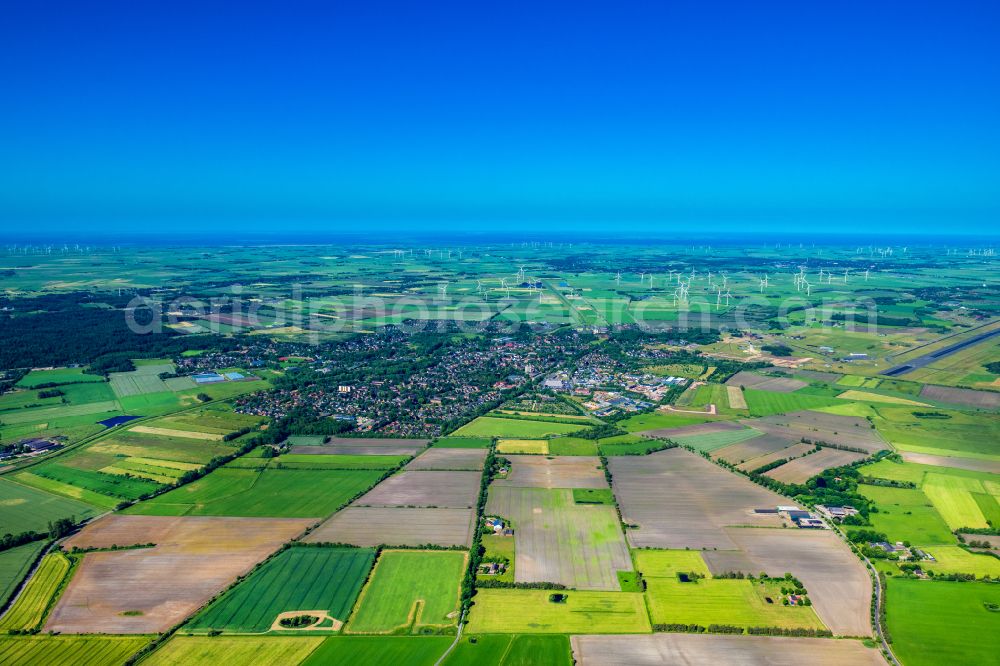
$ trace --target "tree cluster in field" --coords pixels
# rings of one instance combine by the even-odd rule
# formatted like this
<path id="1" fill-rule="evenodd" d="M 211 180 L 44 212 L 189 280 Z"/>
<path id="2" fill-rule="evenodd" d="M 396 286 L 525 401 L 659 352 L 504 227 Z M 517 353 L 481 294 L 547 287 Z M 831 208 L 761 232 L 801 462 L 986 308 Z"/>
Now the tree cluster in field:
<path id="1" fill-rule="evenodd" d="M 914 489 L 918 487 L 914 482 L 908 481 L 894 480 L 877 477 L 871 477 L 863 475 L 859 475 L 858 482 L 867 485 L 908 489 Z"/>
<path id="2" fill-rule="evenodd" d="M 68 552 L 74 555 L 83 554 L 93 552 L 109 552 L 125 550 L 145 549 L 157 546 L 154 542 L 148 542 L 146 543 L 140 543 L 125 545 L 112 544 L 110 547 L 85 547 L 73 546 Z"/>
<path id="3" fill-rule="evenodd" d="M 281 627 L 293 629 L 307 627 L 315 624 L 319 621 L 318 617 L 306 614 L 282 618 L 278 621 Z"/>
<path id="4" fill-rule="evenodd" d="M 560 590 L 571 589 L 562 584 L 550 582 L 516 582 L 502 581 L 490 579 L 476 581 L 476 587 L 486 589 L 524 589 L 547 590 Z"/>
<path id="5" fill-rule="evenodd" d="M 498 472 L 500 465 L 492 447 L 491 447 L 484 462 L 484 466 L 474 519 L 480 529 L 475 530 L 473 541 L 470 551 L 469 566 L 462 578 L 460 599 L 463 616 L 468 611 L 477 587 L 490 587 L 489 583 L 498 582 L 489 580 L 477 581 L 476 576 L 485 553 L 485 548 L 482 544 L 483 529 L 482 525 L 485 512 L 489 485 Z"/>
<path id="6" fill-rule="evenodd" d="M 597 440 L 627 434 L 625 431 L 612 424 L 607 423 L 604 423 L 570 433 L 568 436 L 578 438 L 590 440 Z M 573 422 L 578 424 L 578 421 Z"/>
<path id="7" fill-rule="evenodd" d="M 1000 527 L 990 525 L 990 527 L 982 528 L 963 527 L 954 531 L 957 533 L 961 532 L 962 533 L 985 535 L 1000 536 Z"/>
<path id="8" fill-rule="evenodd" d="M 779 357 L 786 357 L 791 356 L 793 352 L 792 348 L 786 345 L 774 343 L 772 344 L 766 344 L 761 346 L 762 350 Z"/>
<path id="9" fill-rule="evenodd" d="M 19 368 L 61 366 L 75 363 L 90 364 L 89 372 L 97 374 L 135 369 L 130 359 L 144 357 L 151 358 L 176 356 L 186 350 L 236 346 L 236 340 L 213 335 L 189 336 L 166 329 L 160 333 L 141 334 L 133 332 L 129 327 L 124 308 L 130 299 L 110 294 L 95 295 L 88 292 L 75 292 L 67 294 L 50 294 L 24 299 L 0 298 L 0 305 L 9 309 L 0 314 L 0 368 Z M 141 309 L 135 311 L 135 320 L 142 325 L 144 314 Z M 86 306 L 95 303 L 112 304 L 112 309 Z"/>

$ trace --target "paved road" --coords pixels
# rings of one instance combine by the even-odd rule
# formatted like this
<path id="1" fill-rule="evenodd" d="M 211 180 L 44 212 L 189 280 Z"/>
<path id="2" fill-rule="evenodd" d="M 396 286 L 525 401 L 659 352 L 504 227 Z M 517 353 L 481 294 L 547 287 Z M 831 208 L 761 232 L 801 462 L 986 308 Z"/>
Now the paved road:
<path id="1" fill-rule="evenodd" d="M 938 350 L 933 351 L 888 369 L 880 374 L 891 377 L 903 375 L 932 363 L 947 356 L 1000 335 L 1000 327 L 958 342 Z"/>

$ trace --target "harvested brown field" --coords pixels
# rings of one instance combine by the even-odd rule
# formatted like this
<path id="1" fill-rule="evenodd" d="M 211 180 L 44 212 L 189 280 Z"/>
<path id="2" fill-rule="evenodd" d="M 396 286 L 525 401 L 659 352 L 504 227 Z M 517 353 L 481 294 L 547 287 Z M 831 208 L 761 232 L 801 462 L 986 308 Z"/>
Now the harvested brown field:
<path id="1" fill-rule="evenodd" d="M 1000 474 L 1000 462 L 992 460 L 965 458 L 901 451 L 900 454 L 904 461 L 914 463 L 993 473 Z"/>
<path id="2" fill-rule="evenodd" d="M 731 528 L 724 531 L 738 549 L 744 552 L 754 565 L 753 572 L 764 572 L 777 577 L 789 571 L 801 580 L 809 595 L 818 616 L 835 634 L 845 636 L 870 636 L 872 632 L 870 621 L 871 581 L 865 567 L 836 534 L 827 530 L 781 529 L 749 529 Z M 711 569 L 713 560 L 707 558 Z"/>
<path id="3" fill-rule="evenodd" d="M 572 490 L 494 486 L 490 489 L 486 513 L 503 517 L 513 522 L 515 545 L 515 582 L 553 582 L 579 589 L 620 591 L 616 571 L 632 571 L 632 563 L 614 506 L 583 505 L 575 504 Z"/>
<path id="4" fill-rule="evenodd" d="M 798 458 L 765 473 L 768 477 L 784 483 L 799 484 L 804 482 L 826 469 L 849 464 L 868 456 L 864 454 L 827 448 L 823 448 L 818 452 Z"/>
<path id="5" fill-rule="evenodd" d="M 482 471 L 488 449 L 475 449 L 445 448 L 435 447 L 424 451 L 406 466 L 406 470 L 457 470 Z"/>
<path id="6" fill-rule="evenodd" d="M 285 542 L 301 533 L 313 521 L 306 519 L 141 516 L 110 514 L 92 523 L 65 542 L 65 548 L 108 548 L 114 546 L 155 543 L 156 547 L 88 553 L 46 623 L 45 630 L 67 633 L 151 634 L 164 631 L 192 613 L 214 595 L 280 547 Z"/>
<path id="7" fill-rule="evenodd" d="M 552 457 L 525 455 L 510 455 L 505 457 L 511 461 L 511 469 L 506 478 L 494 481 L 495 486 L 551 488 L 607 488 L 607 482 L 600 464 L 600 459 L 596 457 L 580 456 L 568 456 Z"/>
<path id="8" fill-rule="evenodd" d="M 746 371 L 740 371 L 725 382 L 728 387 L 743 387 L 782 393 L 789 393 L 807 386 L 807 382 L 787 377 L 769 377 Z"/>
<path id="9" fill-rule="evenodd" d="M 474 508 L 479 493 L 482 475 L 480 472 L 463 471 L 403 471 L 383 481 L 370 491 L 354 502 L 352 506 L 400 507 Z"/>
<path id="10" fill-rule="evenodd" d="M 737 664 L 741 666 L 799 666 L 804 663 L 813 666 L 885 666 L 886 662 L 877 649 L 867 648 L 859 641 L 763 636 L 741 636 L 661 633 L 635 636 L 609 635 L 579 635 L 571 637 L 573 656 L 579 666 L 658 666 L 666 664 Z"/>
<path id="11" fill-rule="evenodd" d="M 444 546 L 471 546 L 473 530 L 474 513 L 472 509 L 422 508 L 393 507 L 387 508 L 349 507 L 334 515 L 306 537 L 306 542 L 337 542 L 363 546 L 389 545 L 394 546 L 418 546 L 429 544 Z"/>
<path id="12" fill-rule="evenodd" d="M 967 541 L 977 541 L 989 543 L 992 549 L 1000 549 L 1000 535 L 981 535 L 965 533 L 960 534 Z"/>
<path id="13" fill-rule="evenodd" d="M 1000 409 L 1000 393 L 996 392 L 931 385 L 924 385 L 920 393 L 921 398 L 970 407 L 986 409 Z"/>
<path id="14" fill-rule="evenodd" d="M 792 459 L 799 458 L 815 448 L 813 445 L 798 443 L 789 447 L 760 456 L 746 461 L 738 465 L 738 469 L 745 471 L 754 471 L 766 465 L 782 459 Z"/>
<path id="15" fill-rule="evenodd" d="M 737 422 L 731 421 L 713 421 L 672 428 L 663 428 L 644 431 L 640 431 L 636 433 L 643 436 L 655 438 L 669 438 L 677 436 L 683 436 L 702 435 L 730 431 L 742 430 L 744 427 Z"/>
<path id="16" fill-rule="evenodd" d="M 867 419 L 806 410 L 770 416 L 764 418 L 743 420 L 744 424 L 762 431 L 797 441 L 803 438 L 813 441 L 857 448 L 873 453 L 890 447 L 871 426 Z"/>
<path id="17" fill-rule="evenodd" d="M 754 508 L 771 508 L 788 503 L 787 499 L 756 485 L 744 477 L 728 471 L 682 448 L 675 448 L 643 456 L 625 456 L 608 458 L 615 491 L 624 522 L 640 526 L 627 531 L 628 538 L 633 547 L 736 549 L 735 544 L 721 528 L 728 526 L 781 527 L 781 518 L 776 514 L 755 514 Z"/>
<path id="18" fill-rule="evenodd" d="M 817 381 L 831 384 L 835 384 L 843 375 L 837 373 L 800 369 L 795 371 L 795 375 L 810 381 Z"/>
<path id="19" fill-rule="evenodd" d="M 730 572 L 753 572 L 756 576 L 758 572 L 754 570 L 756 565 L 753 561 L 746 553 L 738 550 L 711 550 L 702 552 L 702 556 L 713 575 L 717 576 L 723 574 Z"/>
<path id="20" fill-rule="evenodd" d="M 798 438 L 790 439 L 774 435 L 764 435 L 742 441 L 716 450 L 711 453 L 713 458 L 720 458 L 732 463 L 737 464 L 777 451 L 784 449 L 798 442 Z"/>
<path id="21" fill-rule="evenodd" d="M 364 438 L 334 438 L 322 446 L 297 445 L 292 447 L 291 452 L 297 454 L 313 454 L 372 455 L 415 455 L 428 446 L 430 440 L 420 439 Z"/>

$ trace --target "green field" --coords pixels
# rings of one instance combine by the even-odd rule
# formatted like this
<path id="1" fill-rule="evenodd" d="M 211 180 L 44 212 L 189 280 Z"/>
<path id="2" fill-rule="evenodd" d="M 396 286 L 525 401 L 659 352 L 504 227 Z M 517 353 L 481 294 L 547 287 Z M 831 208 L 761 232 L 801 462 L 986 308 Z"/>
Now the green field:
<path id="1" fill-rule="evenodd" d="M 16 473 L 12 475 L 19 483 L 40 490 L 70 498 L 104 509 L 113 509 L 121 502 L 121 498 L 116 498 L 33 474 L 28 471 Z"/>
<path id="2" fill-rule="evenodd" d="M 501 418 L 485 416 L 474 420 L 453 433 L 461 437 L 492 438 L 496 437 L 509 438 L 541 438 L 551 435 L 557 435 L 580 431 L 587 427 L 585 423 L 574 424 L 507 418 Z"/>
<path id="3" fill-rule="evenodd" d="M 502 557 L 507 559 L 507 569 L 501 574 L 496 575 L 484 576 L 485 579 L 507 582 L 514 582 L 515 566 L 515 539 L 509 536 L 505 536 L 494 534 L 484 534 L 481 539 L 481 543 L 485 550 L 484 554 L 484 558 L 495 557 Z"/>
<path id="4" fill-rule="evenodd" d="M 624 435 L 616 437 L 603 439 L 599 441 L 599 454 L 605 456 L 611 456 L 641 454 L 657 447 L 663 446 L 665 442 L 633 435 Z"/>
<path id="5" fill-rule="evenodd" d="M 293 666 L 301 662 L 323 643 L 324 638 L 303 636 L 287 637 L 260 637 L 240 636 L 192 637 L 175 635 L 141 662 L 145 666 L 175 666 L 179 664 L 186 666 L 250 666 L 258 664 L 279 664 Z"/>
<path id="6" fill-rule="evenodd" d="M 859 470 L 865 475 L 892 480 L 916 483 L 951 531 L 963 527 L 987 527 L 987 516 L 995 516 L 1000 509 L 997 503 L 1000 496 L 1000 485 L 997 475 L 984 472 L 909 463 L 900 463 L 884 460 L 877 463 L 862 466 Z M 865 493 L 869 492 L 869 486 L 863 486 Z"/>
<path id="7" fill-rule="evenodd" d="M 116 400 L 95 402 L 72 405 L 45 406 L 36 408 L 28 408 L 5 412 L 2 417 L 4 425 L 14 425 L 26 423 L 39 423 L 61 418 L 101 414 L 118 410 L 119 406 Z M 95 422 L 100 419 L 94 418 Z"/>
<path id="8" fill-rule="evenodd" d="M 636 564 L 646 583 L 646 598 L 652 622 L 658 624 L 696 624 L 704 626 L 715 623 L 747 627 L 758 626 L 773 626 L 789 628 L 825 628 L 811 607 L 783 606 L 780 582 L 761 583 L 744 579 L 713 579 L 699 552 L 674 550 L 636 550 L 635 555 Z M 678 573 L 695 573 L 706 577 L 688 582 L 679 582 Z"/>
<path id="9" fill-rule="evenodd" d="M 598 489 L 591 489 L 577 488 L 572 490 L 573 502 L 577 504 L 615 505 L 615 500 L 613 492 L 610 488 Z"/>
<path id="10" fill-rule="evenodd" d="M 643 597 L 640 593 L 579 591 L 573 590 L 566 592 L 568 598 L 562 603 L 549 602 L 549 595 L 554 592 L 547 590 L 494 589 L 479 589 L 475 596 L 467 631 L 471 633 L 649 633 L 651 629 Z"/>
<path id="11" fill-rule="evenodd" d="M 759 436 L 761 432 L 752 428 L 747 428 L 742 430 L 734 430 L 698 435 L 677 436 L 670 438 L 683 446 L 689 446 L 704 452 L 710 452 L 720 448 Z"/>
<path id="12" fill-rule="evenodd" d="M 31 473 L 70 486 L 121 499 L 134 500 L 146 494 L 154 492 L 161 488 L 164 484 L 145 479 L 116 474 L 109 474 L 95 470 L 71 467 L 61 462 L 45 462 L 31 468 Z M 61 461 L 70 462 L 65 457 Z"/>
<path id="13" fill-rule="evenodd" d="M 863 495 L 875 502 L 879 512 L 870 514 L 869 519 L 874 530 L 886 534 L 890 542 L 907 541 L 914 545 L 925 546 L 939 544 L 951 544 L 956 541 L 949 528 L 922 490 L 863 485 L 858 487 Z"/>
<path id="14" fill-rule="evenodd" d="M 333 636 L 328 638 L 303 662 L 303 666 L 325 666 L 331 664 L 381 664 L 397 666 L 433 666 L 450 645 L 453 639 L 446 636 Z"/>
<path id="15" fill-rule="evenodd" d="M 0 664 L 16 664 L 20 666 L 47 666 L 67 664 L 94 666 L 119 666 L 130 656 L 135 653 L 151 640 L 149 636 L 18 636 L 0 638 Z"/>
<path id="16" fill-rule="evenodd" d="M 489 438 L 473 437 L 453 437 L 449 436 L 440 439 L 433 443 L 433 446 L 445 448 L 488 448 L 492 442 Z"/>
<path id="17" fill-rule="evenodd" d="M 943 473 L 927 473 L 922 484 L 923 491 L 932 502 L 950 528 L 956 530 L 962 527 L 984 528 L 988 526 L 986 519 L 974 495 L 986 492 L 984 484 L 979 479 L 969 478 Z"/>
<path id="18" fill-rule="evenodd" d="M 935 558 L 936 562 L 921 562 L 922 569 L 944 574 L 953 573 L 972 574 L 978 577 L 988 576 L 995 579 L 1000 576 L 1000 559 L 990 554 L 979 554 L 970 552 L 957 545 L 942 545 L 929 547 L 925 550 Z"/>
<path id="19" fill-rule="evenodd" d="M 56 368 L 49 370 L 32 370 L 15 385 L 22 388 L 32 388 L 42 384 L 65 384 L 81 382 L 105 382 L 105 378 L 99 375 L 84 374 L 84 368 Z"/>
<path id="20" fill-rule="evenodd" d="M 891 577 L 887 582 L 887 628 L 893 640 L 893 650 L 906 666 L 937 666 L 941 664 L 982 664 L 995 663 L 1000 650 L 1000 612 L 991 612 L 985 607 L 985 603 L 1000 604 L 1000 586 L 993 584 L 917 580 Z"/>
<path id="21" fill-rule="evenodd" d="M 747 627 L 760 626 L 772 626 L 788 628 L 825 628 L 811 607 L 782 606 L 781 583 L 771 582 L 765 584 L 748 580 L 707 578 L 693 582 L 682 583 L 675 577 L 644 576 L 647 585 L 646 594 L 651 618 L 654 623 L 675 623 L 707 625 L 714 623 Z"/>
<path id="22" fill-rule="evenodd" d="M 222 467 L 196 481 L 129 508 L 126 513 L 169 516 L 192 515 L 279 517 L 308 517 L 325 518 L 355 496 L 371 487 L 385 473 L 378 470 L 300 469 L 284 468 L 245 469 Z"/>
<path id="23" fill-rule="evenodd" d="M 325 610 L 333 618 L 342 622 L 347 618 L 374 560 L 374 549 L 311 547 L 292 547 L 281 552 L 193 619 L 185 628 L 194 631 L 224 630 L 228 633 L 262 633 L 268 631 L 279 614 L 290 611 Z"/>
<path id="24" fill-rule="evenodd" d="M 528 634 L 510 635 L 486 634 L 474 636 L 465 635 L 444 662 L 444 666 L 571 666 L 573 662 L 568 636 L 560 635 L 532 635 Z"/>
<path id="25" fill-rule="evenodd" d="M 640 549 L 633 551 L 636 569 L 646 576 L 665 577 L 676 577 L 676 572 L 693 572 L 707 577 L 711 574 L 700 552 L 683 550 L 649 549 Z"/>
<path id="26" fill-rule="evenodd" d="M 34 574 L 25 585 L 12 605 L 0 620 L 0 633 L 12 630 L 28 630 L 39 626 L 43 620 L 50 601 L 58 590 L 60 585 L 70 570 L 70 560 L 62 553 L 49 553 L 42 560 Z"/>
<path id="27" fill-rule="evenodd" d="M 573 437 L 558 437 L 550 440 L 548 445 L 549 453 L 553 455 L 566 456 L 594 456 L 598 455 L 598 444 L 597 440 L 593 440 Z"/>
<path id="28" fill-rule="evenodd" d="M 0 608 L 4 607 L 20 583 L 31 569 L 41 550 L 47 545 L 48 541 L 40 540 L 0 552 Z"/>
<path id="29" fill-rule="evenodd" d="M 459 584 L 466 566 L 467 556 L 465 552 L 444 551 L 388 550 L 382 552 L 345 631 L 349 633 L 437 633 L 456 625 L 459 597 Z"/>
<path id="30" fill-rule="evenodd" d="M 654 412 L 636 415 L 616 423 L 616 426 L 630 433 L 663 428 L 671 428 L 700 423 L 713 420 L 720 420 L 719 418 L 708 414 L 703 415 L 683 413 Z"/>
<path id="31" fill-rule="evenodd" d="M 1000 453 L 995 443 L 1000 440 L 1000 415 L 981 413 L 974 414 L 937 408 L 931 410 L 949 417 L 931 419 L 917 417 L 916 413 L 930 411 L 926 408 L 879 406 L 880 419 L 875 420 L 875 426 L 884 438 L 900 449 L 942 455 L 949 455 L 995 459 L 1000 459 Z"/>
<path id="32" fill-rule="evenodd" d="M 773 392 L 748 388 L 743 393 L 749 408 L 750 415 L 754 417 L 761 417 L 790 412 L 811 409 L 834 406 L 843 403 L 834 398 L 798 392 L 788 393 Z"/>
<path id="33" fill-rule="evenodd" d="M 98 512 L 95 507 L 85 503 L 51 494 L 42 490 L 19 484 L 5 478 L 0 478 L 0 533 L 9 533 L 16 534 L 27 531 L 35 531 L 42 532 L 48 530 L 48 522 L 64 518 L 74 517 L 77 521 L 95 516 Z"/>

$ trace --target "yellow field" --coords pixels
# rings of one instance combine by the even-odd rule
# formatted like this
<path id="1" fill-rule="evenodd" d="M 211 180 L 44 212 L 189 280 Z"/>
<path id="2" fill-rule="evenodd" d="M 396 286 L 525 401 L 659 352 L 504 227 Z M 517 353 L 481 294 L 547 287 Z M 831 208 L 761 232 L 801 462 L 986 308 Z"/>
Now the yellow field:
<path id="1" fill-rule="evenodd" d="M 910 400 L 893 396 L 889 396 L 857 390 L 848 390 L 836 396 L 841 399 L 894 404 L 928 407 L 931 406 L 926 403 Z"/>
<path id="2" fill-rule="evenodd" d="M 956 530 L 963 527 L 984 528 L 989 527 L 986 519 L 971 492 L 985 492 L 985 488 L 979 480 L 932 473 L 928 473 L 921 488 L 952 530 Z"/>
<path id="3" fill-rule="evenodd" d="M 50 600 L 56 592 L 70 568 L 70 560 L 62 553 L 50 553 L 44 557 L 34 574 L 22 590 L 14 603 L 0 621 L 0 631 L 32 629 L 40 625 Z"/>
<path id="4" fill-rule="evenodd" d="M 516 439 L 500 439 L 497 443 L 497 452 L 511 454 L 549 454 L 549 445 L 548 440 Z"/>
<path id="5" fill-rule="evenodd" d="M 213 441 L 222 441 L 224 436 L 220 434 L 205 433 L 150 426 L 135 426 L 128 432 L 134 432 L 157 435 L 195 439 Z"/>
<path id="6" fill-rule="evenodd" d="M 729 386 L 727 387 L 728 400 L 730 408 L 735 409 L 747 409 L 748 407 L 742 391 L 739 386 Z"/>

